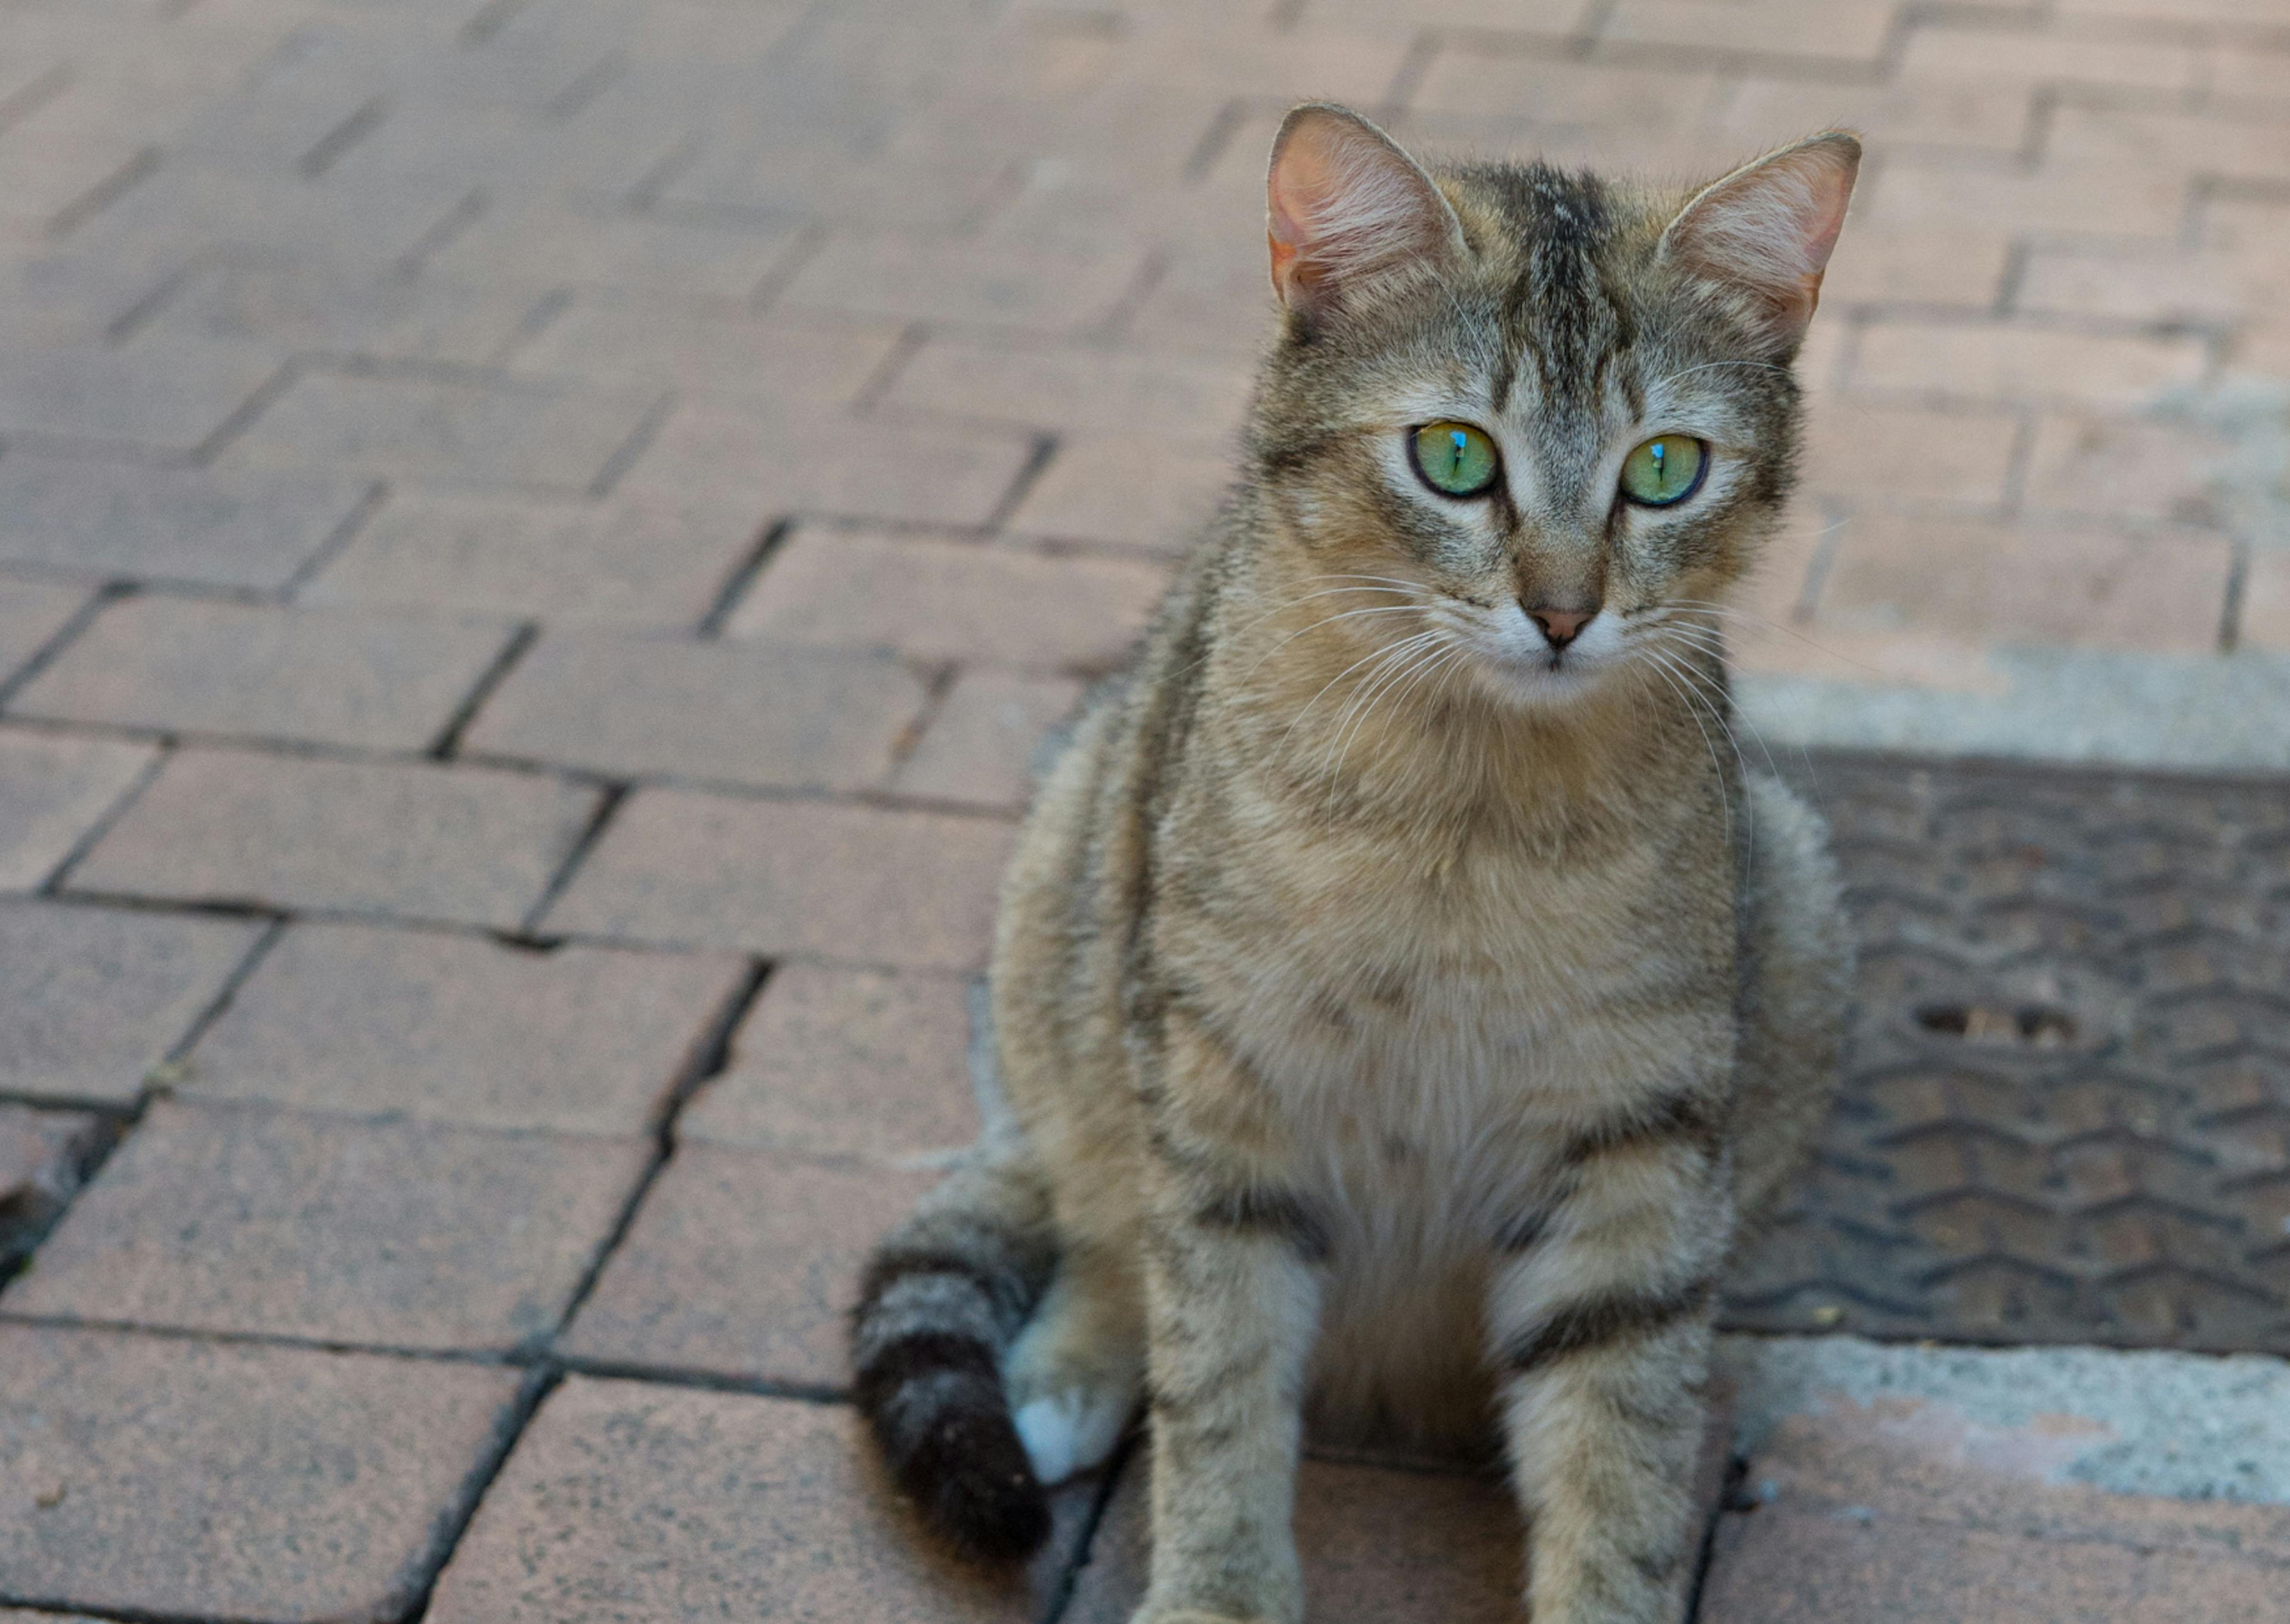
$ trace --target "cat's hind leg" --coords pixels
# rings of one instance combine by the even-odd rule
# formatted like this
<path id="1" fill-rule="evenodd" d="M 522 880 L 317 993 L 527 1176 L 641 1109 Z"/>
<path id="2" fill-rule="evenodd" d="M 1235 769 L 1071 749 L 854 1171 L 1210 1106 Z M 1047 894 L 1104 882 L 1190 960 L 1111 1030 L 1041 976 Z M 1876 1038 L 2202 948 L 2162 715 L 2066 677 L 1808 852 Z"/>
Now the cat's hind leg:
<path id="1" fill-rule="evenodd" d="M 1141 1284 L 1128 1260 L 1102 1247 L 1072 1247 L 1063 1254 L 1050 1289 L 1005 1360 L 1005 1380 L 1017 1430 L 1039 1480 L 1047 1486 L 1101 1465 L 1109 1459 L 1137 1412 L 1142 1396 L 1145 1345 Z"/>

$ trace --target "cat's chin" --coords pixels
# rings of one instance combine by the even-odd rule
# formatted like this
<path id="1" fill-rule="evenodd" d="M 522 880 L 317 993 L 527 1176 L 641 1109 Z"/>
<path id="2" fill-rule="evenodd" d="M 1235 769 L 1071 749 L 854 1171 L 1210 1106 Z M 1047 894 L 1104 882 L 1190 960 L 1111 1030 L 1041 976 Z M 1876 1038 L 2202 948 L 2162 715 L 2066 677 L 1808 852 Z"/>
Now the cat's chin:
<path id="1" fill-rule="evenodd" d="M 1578 705 L 1603 688 L 1618 663 L 1605 658 L 1569 655 L 1554 661 L 1546 651 L 1525 656 L 1509 653 L 1483 654 L 1473 661 L 1474 674 L 1482 690 L 1501 705 L 1518 709 L 1555 710 Z"/>

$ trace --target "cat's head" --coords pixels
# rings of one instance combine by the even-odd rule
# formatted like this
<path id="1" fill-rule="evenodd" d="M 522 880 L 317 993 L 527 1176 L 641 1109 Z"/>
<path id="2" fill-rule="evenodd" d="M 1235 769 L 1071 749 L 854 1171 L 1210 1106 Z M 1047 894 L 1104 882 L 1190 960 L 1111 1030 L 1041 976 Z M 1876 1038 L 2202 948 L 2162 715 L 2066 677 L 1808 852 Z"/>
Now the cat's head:
<path id="1" fill-rule="evenodd" d="M 1698 637 L 1714 644 L 1715 607 L 1753 561 L 1791 484 L 1799 397 L 1790 372 L 1854 183 L 1861 146 L 1842 132 L 1815 136 L 1690 191 L 1633 187 L 1537 165 L 1422 166 L 1357 114 L 1316 104 L 1292 112 L 1274 145 L 1268 190 L 1272 279 L 1284 308 L 1282 334 L 1269 357 L 1253 436 L 1260 492 L 1319 573 L 1379 577 L 1410 587 L 1483 687 L 1517 703 L 1563 701 L 1621 669 Z"/>

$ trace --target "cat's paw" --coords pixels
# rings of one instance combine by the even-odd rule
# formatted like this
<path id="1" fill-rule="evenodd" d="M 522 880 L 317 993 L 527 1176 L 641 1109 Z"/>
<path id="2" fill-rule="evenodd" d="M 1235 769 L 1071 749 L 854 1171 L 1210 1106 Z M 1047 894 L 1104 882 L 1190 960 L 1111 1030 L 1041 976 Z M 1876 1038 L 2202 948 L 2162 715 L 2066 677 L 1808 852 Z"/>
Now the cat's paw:
<path id="1" fill-rule="evenodd" d="M 1038 1479 L 1045 1486 L 1052 1486 L 1100 1465 L 1110 1457 L 1127 1423 L 1130 1405 L 1127 1394 L 1088 1388 L 1073 1388 L 1020 1403 L 1013 1420 Z"/>

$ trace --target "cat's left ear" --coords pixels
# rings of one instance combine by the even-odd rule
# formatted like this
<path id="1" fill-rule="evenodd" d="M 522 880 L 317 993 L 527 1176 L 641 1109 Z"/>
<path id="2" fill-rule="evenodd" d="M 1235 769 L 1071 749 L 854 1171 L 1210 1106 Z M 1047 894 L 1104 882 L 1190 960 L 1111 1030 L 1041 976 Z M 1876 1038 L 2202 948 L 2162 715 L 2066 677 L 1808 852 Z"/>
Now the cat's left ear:
<path id="1" fill-rule="evenodd" d="M 1756 160 L 1701 190 L 1664 230 L 1658 252 L 1689 273 L 1746 297 L 1763 335 L 1777 352 L 1795 351 L 1814 311 L 1823 274 L 1844 222 L 1862 152 L 1858 138 L 1847 132 L 1829 132 Z"/>
<path id="2" fill-rule="evenodd" d="M 1444 268 L 1466 252 L 1462 230 L 1452 207 L 1421 166 L 1381 130 L 1348 108 L 1330 104 L 1308 104 L 1291 110 L 1275 140 L 1268 175 L 1268 228 L 1272 285 L 1285 306 L 1307 315 L 1322 316 L 1389 284 Z"/>

